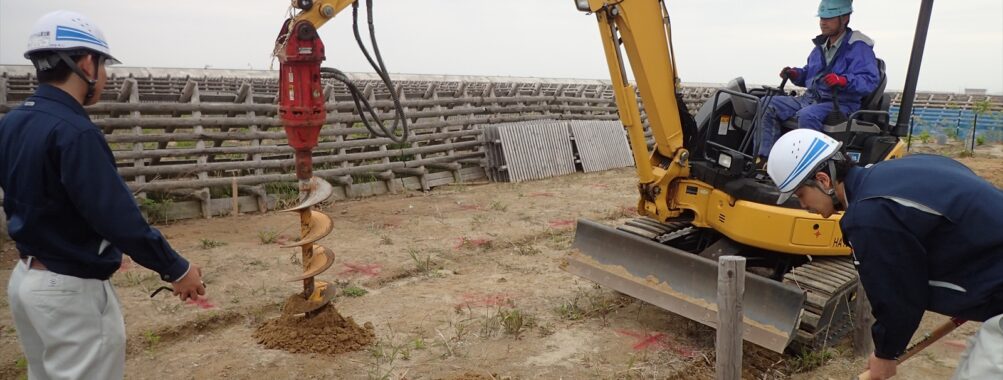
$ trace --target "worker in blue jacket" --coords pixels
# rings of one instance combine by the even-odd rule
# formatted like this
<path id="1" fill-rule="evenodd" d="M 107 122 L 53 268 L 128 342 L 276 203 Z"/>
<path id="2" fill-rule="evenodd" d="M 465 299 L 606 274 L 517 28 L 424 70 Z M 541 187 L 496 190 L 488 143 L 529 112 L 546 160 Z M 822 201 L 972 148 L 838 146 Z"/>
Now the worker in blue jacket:
<path id="1" fill-rule="evenodd" d="M 34 94 L 0 120 L 0 186 L 6 191 L 3 205 L 8 221 L 8 228 L 21 257 L 11 275 L 6 295 L 28 366 L 29 379 L 122 379 L 124 371 L 125 351 L 125 328 L 120 306 L 109 279 L 120 266 L 124 250 L 139 264 L 157 272 L 183 301 L 205 294 L 200 268 L 184 259 L 170 246 L 162 234 L 144 220 L 129 189 L 117 172 L 114 158 L 101 130 L 91 122 L 83 106 L 98 102 L 107 81 L 105 65 L 115 61 L 100 29 L 83 15 L 66 11 L 55 11 L 40 18 L 31 33 L 25 57 L 33 61 L 40 85 Z"/>
<path id="2" fill-rule="evenodd" d="M 841 143 L 820 132 L 796 129 L 780 138 L 770 156 L 767 171 L 781 193 L 779 204 L 796 194 L 803 208 L 827 217 L 843 209 L 840 225 L 845 240 L 850 245 L 860 278 L 870 301 L 875 319 L 872 329 L 875 350 L 868 363 L 872 379 L 884 379 L 895 375 L 896 359 L 903 353 L 927 310 L 965 320 L 984 322 L 957 367 L 955 379 L 1003 379 L 1003 192 L 960 163 L 945 157 L 932 155 L 910 155 L 899 159 L 884 161 L 865 168 L 856 166 L 841 150 Z"/>
<path id="3" fill-rule="evenodd" d="M 821 131 L 826 117 L 833 109 L 833 93 L 837 91 L 839 110 L 846 116 L 859 109 L 864 98 L 876 89 L 880 81 L 880 74 L 871 39 L 859 31 L 851 30 L 848 25 L 852 11 L 852 0 L 822 0 L 819 6 L 818 13 L 821 34 L 812 40 L 815 46 L 804 67 L 785 67 L 780 74 L 781 78 L 787 78 L 794 84 L 807 89 L 801 97 L 774 96 L 767 99 L 760 111 L 762 115 L 757 131 L 759 135 L 756 153 L 759 167 L 763 167 L 774 143 L 782 135 L 781 125 L 786 121 L 796 117 L 798 127 Z"/>

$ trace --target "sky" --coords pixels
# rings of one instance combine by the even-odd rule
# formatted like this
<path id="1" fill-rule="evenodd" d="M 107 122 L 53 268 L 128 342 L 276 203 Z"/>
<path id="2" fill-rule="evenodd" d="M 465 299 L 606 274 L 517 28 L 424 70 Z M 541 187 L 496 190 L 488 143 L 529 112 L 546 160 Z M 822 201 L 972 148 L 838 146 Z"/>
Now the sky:
<path id="1" fill-rule="evenodd" d="M 390 73 L 507 76 L 552 78 L 609 79 L 595 16 L 578 12 L 570 0 L 373 0 L 377 41 Z M 0 0 L 0 64 L 28 64 L 22 56 L 30 29 L 37 18 L 52 10 L 67 9 L 85 14 L 102 27 L 114 55 L 127 66 L 156 67 L 255 69 L 277 69 L 270 56 L 277 31 L 288 13 L 288 0 Z M 810 39 L 819 33 L 816 0 L 668 0 L 679 75 L 685 83 L 723 83 L 742 75 L 747 83 L 777 85 L 782 66 L 803 66 L 812 46 Z M 919 90 L 960 92 L 967 88 L 987 89 L 991 93 L 1003 93 L 1003 0 L 939 0 L 935 4 L 918 86 Z M 887 62 L 888 90 L 902 90 L 921 0 L 862 0 L 855 2 L 850 25 L 874 39 L 876 55 Z M 358 49 L 351 30 L 351 12 L 349 8 L 319 30 L 327 49 L 326 65 L 348 72 L 372 72 Z"/>

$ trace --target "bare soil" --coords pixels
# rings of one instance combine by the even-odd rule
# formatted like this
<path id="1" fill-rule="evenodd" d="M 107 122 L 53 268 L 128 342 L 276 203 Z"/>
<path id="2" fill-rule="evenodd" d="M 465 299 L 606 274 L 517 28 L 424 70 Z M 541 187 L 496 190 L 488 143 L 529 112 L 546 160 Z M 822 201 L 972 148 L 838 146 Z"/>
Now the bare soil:
<path id="1" fill-rule="evenodd" d="M 588 218 L 615 225 L 635 215 L 637 177 L 631 168 L 517 184 L 499 183 L 446 186 L 428 193 L 414 192 L 333 203 L 321 209 L 334 218 L 335 232 L 318 242 L 336 253 L 336 263 L 317 279 L 334 283 L 340 293 L 319 324 L 281 316 L 280 307 L 288 296 L 301 290 L 301 281 L 282 282 L 302 271 L 298 251 L 279 247 L 298 233 L 298 217 L 291 213 L 269 213 L 176 222 L 159 227 L 181 253 L 204 268 L 208 298 L 185 304 L 168 296 L 148 297 L 161 283 L 156 274 L 128 261 L 112 279 L 123 305 L 128 337 L 126 378 L 134 379 L 174 379 L 209 378 L 326 379 L 337 378 L 406 379 L 650 378 L 713 379 L 714 330 L 592 284 L 559 269 L 562 257 L 570 252 L 575 218 Z M 863 370 L 864 360 L 850 358 L 848 346 L 804 358 L 780 357 L 746 346 L 745 378 L 845 379 Z M 900 368 L 902 379 L 939 379 L 949 377 L 966 342 L 978 324 L 967 324 Z M 20 378 L 25 368 L 5 296 L 0 303 L 0 378 Z M 1003 161 L 986 153 L 962 161 L 1003 187 Z M 0 255 L 0 282 L 4 288 L 17 255 L 9 243 Z M 919 331 L 930 331 L 945 318 L 930 314 Z M 792 374 L 796 369 L 820 362 L 822 367 Z"/>

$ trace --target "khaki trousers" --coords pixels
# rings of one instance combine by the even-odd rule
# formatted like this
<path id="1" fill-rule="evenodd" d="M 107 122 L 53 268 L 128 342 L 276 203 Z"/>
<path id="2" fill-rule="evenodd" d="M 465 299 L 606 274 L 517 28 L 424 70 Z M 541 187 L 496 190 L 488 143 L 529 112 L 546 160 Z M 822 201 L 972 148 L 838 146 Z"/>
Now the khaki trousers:
<path id="1" fill-rule="evenodd" d="M 115 291 L 109 281 L 79 278 L 31 268 L 29 263 L 19 260 L 11 276 L 8 287 L 8 298 L 18 336 L 25 356 L 28 362 L 28 376 L 29 380 L 60 379 L 123 379 L 125 354 L 125 331 L 123 318 Z"/>
<path id="2" fill-rule="evenodd" d="M 984 322 L 978 333 L 970 339 L 967 350 L 962 354 L 958 367 L 952 379 L 961 380 L 1003 379 L 1003 315 L 999 315 Z"/>

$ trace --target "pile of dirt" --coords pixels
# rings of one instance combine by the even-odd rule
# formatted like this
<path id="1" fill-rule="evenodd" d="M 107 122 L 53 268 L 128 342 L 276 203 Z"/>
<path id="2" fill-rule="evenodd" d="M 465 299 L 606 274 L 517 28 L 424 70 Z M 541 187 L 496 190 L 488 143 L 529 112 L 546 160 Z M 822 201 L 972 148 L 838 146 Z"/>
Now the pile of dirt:
<path id="1" fill-rule="evenodd" d="M 361 328 L 351 317 L 343 317 L 331 304 L 318 310 L 316 314 L 308 318 L 304 316 L 284 315 L 265 323 L 256 330 L 253 336 L 259 343 L 270 349 L 279 349 L 294 353 L 316 353 L 332 355 L 360 350 L 372 344 L 375 339 L 374 326 L 367 321 Z"/>

